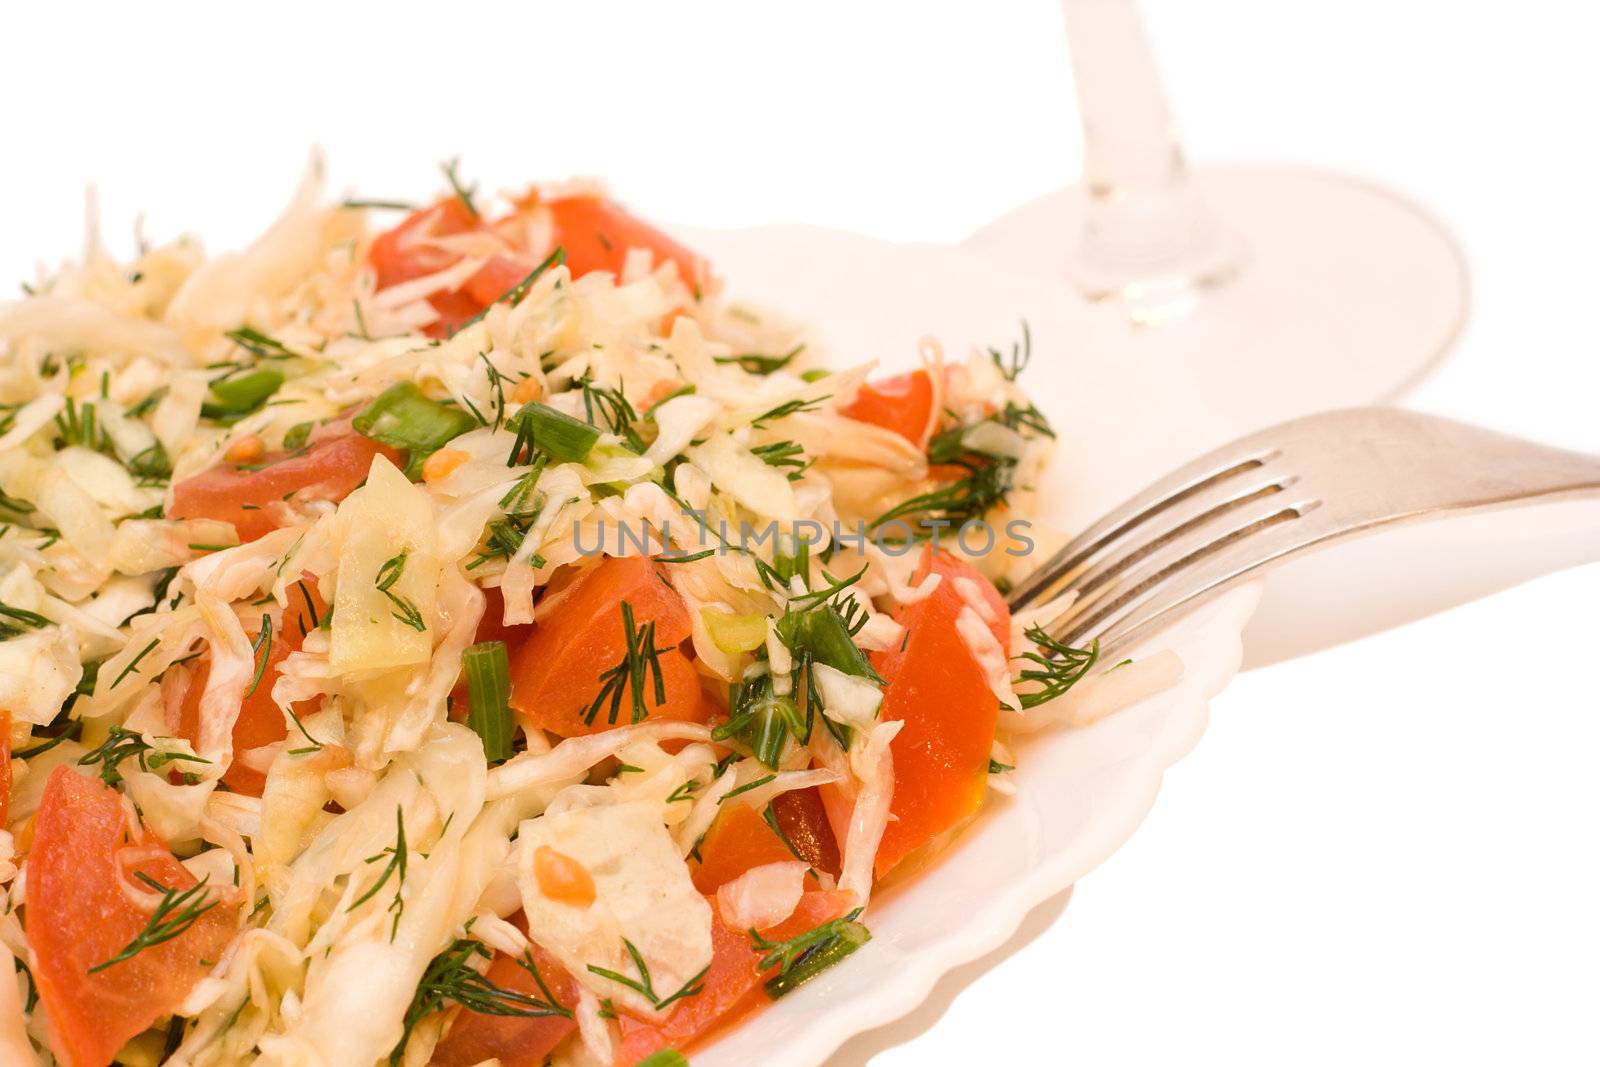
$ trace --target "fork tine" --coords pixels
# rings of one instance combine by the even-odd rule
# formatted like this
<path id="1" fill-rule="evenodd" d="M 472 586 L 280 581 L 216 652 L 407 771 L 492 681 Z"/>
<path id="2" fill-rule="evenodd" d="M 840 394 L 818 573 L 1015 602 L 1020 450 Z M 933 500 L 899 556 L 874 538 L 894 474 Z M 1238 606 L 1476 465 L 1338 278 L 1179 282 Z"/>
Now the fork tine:
<path id="1" fill-rule="evenodd" d="M 1600 495 L 1600 458 L 1552 449 L 1441 418 L 1390 408 L 1363 408 L 1305 416 L 1261 431 L 1216 450 L 1154 484 L 1058 553 L 1012 596 L 1016 607 L 1071 589 L 1081 595 L 1049 630 L 1058 639 L 1077 646 L 1094 637 L 1107 657 L 1145 640 L 1212 597 L 1308 550 L 1391 526 L 1476 511 Z"/>
<path id="2" fill-rule="evenodd" d="M 1240 507 L 1227 516 L 1227 522 L 1208 522 L 1146 554 L 1139 565 L 1123 570 L 1096 590 L 1093 596 L 1074 603 L 1066 616 L 1051 628 L 1055 637 L 1070 644 L 1081 644 L 1092 638 L 1116 636 L 1118 627 L 1132 615 L 1142 620 L 1171 601 L 1187 600 L 1187 588 L 1195 581 L 1206 561 L 1244 545 L 1253 555 L 1262 551 L 1261 537 L 1294 522 L 1317 505 L 1315 500 L 1296 499 L 1292 504 L 1273 494 L 1257 497 L 1250 506 Z"/>
<path id="3" fill-rule="evenodd" d="M 1243 483 L 1230 482 L 1207 493 L 1195 495 L 1168 510 L 1159 525 L 1152 519 L 1138 537 L 1117 542 L 1115 547 L 1122 554 L 1103 553 L 1071 572 L 1068 577 L 1082 601 L 1094 594 L 1101 586 L 1137 566 L 1145 559 L 1182 538 L 1198 533 L 1213 524 L 1218 524 L 1236 512 L 1288 490 L 1298 481 L 1298 476 L 1269 473 Z"/>
<path id="4" fill-rule="evenodd" d="M 1050 557 L 1013 590 L 1007 599 L 1013 612 L 1036 602 L 1046 602 L 1076 582 L 1087 567 L 1133 537 L 1137 544 L 1146 525 L 1177 508 L 1215 490 L 1224 489 L 1236 480 L 1260 469 L 1279 456 L 1277 448 L 1262 447 L 1252 438 L 1225 447 L 1177 470 L 1118 507 Z"/>

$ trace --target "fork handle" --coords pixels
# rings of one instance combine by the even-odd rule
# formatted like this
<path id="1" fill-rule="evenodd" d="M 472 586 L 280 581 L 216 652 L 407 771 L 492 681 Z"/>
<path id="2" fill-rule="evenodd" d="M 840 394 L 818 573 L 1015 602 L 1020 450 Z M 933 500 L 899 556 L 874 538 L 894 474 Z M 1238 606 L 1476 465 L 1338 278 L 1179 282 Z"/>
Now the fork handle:
<path id="1" fill-rule="evenodd" d="M 1585 494 L 1450 516 L 1433 521 L 1399 526 L 1337 544 L 1287 562 L 1267 575 L 1262 600 L 1244 635 L 1244 670 L 1263 666 L 1368 636 L 1559 570 L 1600 560 L 1600 493 Z"/>

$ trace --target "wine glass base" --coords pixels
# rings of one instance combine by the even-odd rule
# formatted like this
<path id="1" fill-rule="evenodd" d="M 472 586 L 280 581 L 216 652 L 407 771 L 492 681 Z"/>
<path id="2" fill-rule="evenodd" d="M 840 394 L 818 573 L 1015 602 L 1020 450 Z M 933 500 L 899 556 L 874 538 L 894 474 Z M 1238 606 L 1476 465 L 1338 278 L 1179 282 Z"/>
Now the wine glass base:
<path id="1" fill-rule="evenodd" d="M 976 232 L 965 245 L 1016 269 L 1059 277 L 1082 344 L 1074 358 L 1162 363 L 1192 382 L 1195 398 L 1243 432 L 1315 411 L 1393 401 L 1437 367 L 1462 330 L 1470 301 L 1464 256 L 1448 232 L 1425 211 L 1393 192 L 1344 176 L 1305 169 L 1231 167 L 1198 167 L 1193 176 L 1221 229 L 1239 250 L 1231 267 L 1192 278 L 1168 278 L 1104 295 L 1082 287 L 1083 272 L 1070 261 L 1073 242 L 1082 231 L 1084 203 L 1078 189 L 1062 190 L 1029 203 Z"/>

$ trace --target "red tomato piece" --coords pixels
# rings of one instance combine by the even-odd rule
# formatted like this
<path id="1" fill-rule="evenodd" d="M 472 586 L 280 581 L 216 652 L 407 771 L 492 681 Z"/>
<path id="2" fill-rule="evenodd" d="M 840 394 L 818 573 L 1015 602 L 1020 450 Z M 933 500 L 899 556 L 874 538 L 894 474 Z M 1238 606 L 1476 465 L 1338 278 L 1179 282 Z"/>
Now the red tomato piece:
<path id="1" fill-rule="evenodd" d="M 893 431 L 919 447 L 923 446 L 927 439 L 934 400 L 933 383 L 929 372 L 920 370 L 862 384 L 852 401 L 840 409 L 842 414 Z"/>
<path id="2" fill-rule="evenodd" d="M 813 868 L 837 877 L 841 868 L 840 851 L 818 789 L 810 788 L 782 793 L 773 800 L 773 812 L 788 841 L 800 855 L 801 859 Z"/>
<path id="3" fill-rule="evenodd" d="M 173 485 L 169 518 L 200 518 L 232 522 L 242 543 L 250 542 L 294 520 L 287 504 L 294 501 L 342 500 L 365 480 L 374 456 L 381 453 L 400 466 L 404 461 L 401 453 L 352 431 L 322 436 L 302 451 L 269 453 L 261 462 L 244 468 L 222 462 Z"/>
<path id="4" fill-rule="evenodd" d="M 839 868 L 839 851 L 821 800 L 814 788 L 783 793 L 773 800 L 773 813 L 788 844 L 769 825 L 761 812 L 745 804 L 730 803 L 720 812 L 699 847 L 700 862 L 692 877 L 698 890 L 708 895 L 755 867 L 799 858 L 815 869 L 837 875 Z"/>
<path id="5" fill-rule="evenodd" d="M 493 257 L 463 284 L 462 291 L 471 298 L 480 310 L 494 303 L 525 280 L 536 264 L 521 256 L 498 255 Z"/>
<path id="6" fill-rule="evenodd" d="M 481 228 L 481 220 L 469 210 L 459 197 L 451 196 L 411 214 L 397 226 L 374 239 L 369 255 L 376 273 L 376 288 L 380 290 L 447 269 L 461 259 L 461 252 L 440 246 L 438 239 L 475 231 Z"/>
<path id="7" fill-rule="evenodd" d="M 693 874 L 694 885 L 704 894 L 711 895 L 721 886 L 737 878 L 752 868 L 767 864 L 794 860 L 794 856 L 767 824 L 760 812 L 746 804 L 730 803 L 720 811 L 699 847 L 700 862 Z"/>
<path id="8" fill-rule="evenodd" d="M 561 1016 L 502 1016 L 463 1010 L 452 1020 L 448 1032 L 435 1048 L 430 1064 L 434 1067 L 470 1067 L 488 1060 L 497 1060 L 502 1067 L 541 1067 L 551 1050 L 577 1027 L 573 1019 Z M 500 988 L 541 999 L 545 998 L 532 974 L 514 958 L 497 951 L 486 973 L 486 979 Z M 571 1009 L 578 1000 L 578 984 L 560 964 L 537 945 L 532 946 L 532 957 L 541 977 L 560 1005 Z"/>
<path id="9" fill-rule="evenodd" d="M 702 992 L 679 1002 L 664 1022 L 650 1023 L 626 1017 L 621 1018 L 622 1041 L 613 1067 L 628 1067 L 662 1048 L 684 1050 L 694 1042 L 733 1023 L 771 1001 L 760 983 L 771 975 L 757 969 L 763 953 L 755 949 L 746 931 L 730 931 L 717 916 L 716 902 L 711 899 L 713 954 Z M 807 891 L 788 920 L 760 933 L 771 942 L 790 939 L 847 914 L 854 907 L 854 895 L 843 891 Z"/>
<path id="10" fill-rule="evenodd" d="M 592 271 L 607 271 L 620 276 L 629 249 L 642 248 L 651 251 L 655 264 L 670 261 L 676 264 L 680 278 L 694 291 L 704 285 L 709 271 L 705 260 L 658 229 L 630 214 L 608 199 L 589 195 L 559 198 L 545 202 L 553 221 L 555 243 L 565 250 L 566 263 L 574 279 Z"/>
<path id="11" fill-rule="evenodd" d="M 126 805 L 114 790 L 67 767 L 58 767 L 47 780 L 27 861 L 25 929 L 32 955 L 33 978 L 49 1021 L 50 1044 L 58 1060 L 72 1067 L 105 1067 L 128 1040 L 177 1008 L 195 983 L 205 975 L 236 931 L 238 915 L 233 901 L 226 898 L 204 912 L 183 932 L 95 973 L 90 970 L 120 954 L 146 927 L 151 915 L 131 900 L 124 883 L 147 893 L 151 890 L 132 876 L 142 874 L 179 891 L 196 885 L 196 878 L 156 841 L 132 844 L 128 838 Z"/>
<path id="12" fill-rule="evenodd" d="M 657 563 L 646 557 L 607 557 L 564 586 L 553 587 L 549 595 L 562 598 L 547 618 L 533 626 L 531 635 L 511 653 L 511 707 L 538 726 L 564 736 L 598 732 L 631 722 L 632 689 L 625 686 L 616 723 L 609 722 L 609 698 L 592 723 L 584 723 L 585 713 L 602 690 L 601 674 L 624 659 L 626 638 L 621 608 L 630 605 L 636 629 L 655 622 L 654 647 L 665 649 L 658 657 L 667 700 L 656 702 L 653 681 L 647 683 L 644 701 L 650 720 L 705 721 L 709 714 L 694 664 L 678 647 L 690 637 L 691 621 L 681 598 L 668 584 Z"/>
<path id="13" fill-rule="evenodd" d="M 246 752 L 282 741 L 287 735 L 286 718 L 270 694 L 285 658 L 302 647 L 306 634 L 328 611 L 313 582 L 308 579 L 290 592 L 290 602 L 268 650 L 260 682 L 242 703 L 232 733 L 233 759 L 221 780 L 234 792 L 261 797 L 266 773 L 248 766 L 241 758 Z M 174 694 L 177 711 L 176 720 L 168 723 L 174 734 L 197 745 L 199 741 L 199 703 L 209 676 L 210 653 L 199 658 L 190 672 L 181 667 L 168 672 L 162 683 L 182 688 L 181 694 Z M 300 701 L 293 708 L 301 718 L 317 709 L 316 701 Z"/>
<path id="14" fill-rule="evenodd" d="M 960 578 L 976 583 L 995 617 L 987 622 L 1005 649 L 1010 623 L 1006 605 L 990 582 L 970 566 L 947 553 L 926 552 L 917 578 L 932 571 L 942 575 L 938 588 L 922 600 L 903 606 L 895 617 L 909 631 L 902 645 L 872 655 L 873 666 L 888 683 L 880 713 L 883 720 L 905 723 L 892 743 L 895 781 L 890 820 L 876 854 L 875 871 L 880 878 L 909 855 L 974 814 L 984 797 L 999 705 L 985 673 L 957 629 L 957 621 L 968 602 L 955 585 Z"/>
<path id="15" fill-rule="evenodd" d="M 370 253 L 379 290 L 450 268 L 462 259 L 462 252 L 443 246 L 440 239 L 468 233 L 491 233 L 485 221 L 468 210 L 459 197 L 451 196 L 416 212 L 393 229 L 375 238 Z M 534 265 L 513 254 L 508 246 L 506 255 L 496 255 L 457 289 L 438 292 L 427 298 L 440 317 L 424 331 L 435 337 L 445 336 L 472 318 L 524 278 Z"/>
<path id="16" fill-rule="evenodd" d="M 574 278 L 598 269 L 620 274 L 629 248 L 648 248 L 656 262 L 673 261 L 685 283 L 698 292 L 709 276 L 705 261 L 673 239 L 604 198 L 590 195 L 564 197 L 542 203 L 535 191 L 515 201 L 515 211 L 495 221 L 474 215 L 458 197 L 449 197 L 418 211 L 374 240 L 370 254 L 379 290 L 450 268 L 463 256 L 444 239 L 470 233 L 498 238 L 505 250 L 490 257 L 484 266 L 454 290 L 440 291 L 427 298 L 440 317 L 424 331 L 434 337 L 447 336 L 525 279 L 543 252 L 526 247 L 526 215 L 543 207 L 550 215 L 554 244 L 565 248 L 566 264 Z"/>

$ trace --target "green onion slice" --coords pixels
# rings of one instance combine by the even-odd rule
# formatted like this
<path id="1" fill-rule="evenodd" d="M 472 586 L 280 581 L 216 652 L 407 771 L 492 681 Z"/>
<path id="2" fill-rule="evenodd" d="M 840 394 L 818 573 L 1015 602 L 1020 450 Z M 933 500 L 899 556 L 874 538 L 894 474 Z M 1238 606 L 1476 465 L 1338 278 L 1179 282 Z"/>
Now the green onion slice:
<path id="1" fill-rule="evenodd" d="M 689 1067 L 689 1061 L 677 1050 L 666 1048 L 657 1051 L 633 1064 L 633 1067 Z"/>
<path id="2" fill-rule="evenodd" d="M 210 386 L 210 398 L 202 406 L 202 414 L 211 418 L 221 418 L 246 414 L 257 409 L 283 385 L 285 378 L 277 369 L 260 367 L 214 381 Z"/>
<path id="3" fill-rule="evenodd" d="M 381 443 L 407 450 L 408 458 L 405 474 L 413 480 L 419 477 L 425 459 L 454 438 L 474 428 L 477 424 L 471 415 L 460 409 L 427 398 L 414 382 L 400 382 L 386 389 L 353 419 L 353 426 L 358 432 Z"/>
<path id="4" fill-rule="evenodd" d="M 547 453 L 557 462 L 581 462 L 588 456 L 599 439 L 600 431 L 596 426 L 568 415 L 539 402 L 530 402 L 522 407 L 512 419 L 513 428 L 521 435 L 531 436 L 533 446 Z"/>
<path id="5" fill-rule="evenodd" d="M 512 754 L 512 717 L 508 702 L 510 690 L 508 653 L 505 643 L 497 640 L 473 645 L 463 653 L 463 667 L 468 687 L 469 707 L 467 725 L 482 738 L 486 759 L 492 763 L 510 758 Z"/>

